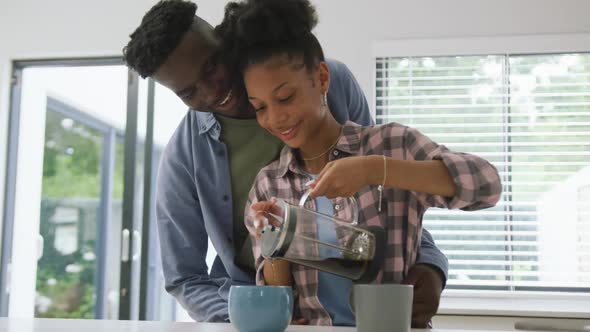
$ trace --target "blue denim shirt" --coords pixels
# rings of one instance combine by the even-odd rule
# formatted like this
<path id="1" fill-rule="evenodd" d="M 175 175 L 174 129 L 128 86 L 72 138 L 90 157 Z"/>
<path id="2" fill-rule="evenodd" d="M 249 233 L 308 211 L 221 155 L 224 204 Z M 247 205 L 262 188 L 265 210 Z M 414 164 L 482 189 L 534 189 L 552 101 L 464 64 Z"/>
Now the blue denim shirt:
<path id="1" fill-rule="evenodd" d="M 234 262 L 232 197 L 228 156 L 226 145 L 220 141 L 220 125 L 213 114 L 191 110 L 184 117 L 166 147 L 159 167 L 156 197 L 157 221 L 166 290 L 186 309 L 191 317 L 198 321 L 225 322 L 229 320 L 227 303 L 230 285 L 254 284 L 254 275 L 237 267 Z M 343 123 L 349 120 L 362 125 L 373 125 L 366 99 L 354 77 L 345 65 L 332 60 L 327 60 L 331 75 L 328 103 L 337 121 Z M 422 240 L 418 262 L 436 266 L 446 276 L 448 269 L 446 257 L 437 249 L 429 234 L 425 230 Z M 208 247 L 209 237 L 217 254 L 209 274 L 206 259 Z"/>

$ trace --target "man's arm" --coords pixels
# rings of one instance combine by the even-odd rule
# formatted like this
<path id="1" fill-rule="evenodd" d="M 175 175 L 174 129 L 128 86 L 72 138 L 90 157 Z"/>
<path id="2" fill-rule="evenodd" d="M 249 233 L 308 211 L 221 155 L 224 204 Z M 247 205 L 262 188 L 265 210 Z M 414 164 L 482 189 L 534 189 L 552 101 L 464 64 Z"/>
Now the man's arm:
<path id="1" fill-rule="evenodd" d="M 228 312 L 227 303 L 219 294 L 219 288 L 229 278 L 210 278 L 206 261 L 208 238 L 192 174 L 192 160 L 183 151 L 182 144 L 178 144 L 179 149 L 175 146 L 168 146 L 160 165 L 156 197 L 157 213 L 157 220 L 166 290 L 186 309 L 191 317 L 197 321 L 220 322 L 228 321 Z M 175 144 L 173 139 L 169 145 Z"/>
<path id="2" fill-rule="evenodd" d="M 432 236 L 425 228 L 423 228 L 418 256 L 415 264 L 422 264 L 427 265 L 435 269 L 439 273 L 441 278 L 443 282 L 443 289 L 446 284 L 448 277 L 448 260 L 446 256 L 442 253 L 436 245 Z"/>

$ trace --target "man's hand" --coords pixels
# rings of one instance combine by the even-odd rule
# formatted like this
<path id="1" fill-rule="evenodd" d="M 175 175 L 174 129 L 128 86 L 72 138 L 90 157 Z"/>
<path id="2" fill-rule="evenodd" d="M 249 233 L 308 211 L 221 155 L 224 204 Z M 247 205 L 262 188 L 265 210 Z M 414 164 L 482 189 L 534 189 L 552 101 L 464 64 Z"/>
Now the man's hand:
<path id="1" fill-rule="evenodd" d="M 412 312 L 412 328 L 428 328 L 432 318 L 437 312 L 439 306 L 440 298 L 443 288 L 443 281 L 440 272 L 435 268 L 425 264 L 417 264 L 410 269 L 406 278 L 403 282 L 405 284 L 410 284 L 414 286 L 414 290 Z"/>

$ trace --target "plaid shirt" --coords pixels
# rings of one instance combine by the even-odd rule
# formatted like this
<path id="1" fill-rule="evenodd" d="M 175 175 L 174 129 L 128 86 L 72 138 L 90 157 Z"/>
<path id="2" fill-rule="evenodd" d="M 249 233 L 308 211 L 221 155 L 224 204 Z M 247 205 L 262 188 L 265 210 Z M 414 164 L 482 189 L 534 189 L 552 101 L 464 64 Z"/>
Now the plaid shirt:
<path id="1" fill-rule="evenodd" d="M 499 199 L 501 191 L 501 182 L 496 169 L 488 162 L 480 158 L 469 154 L 454 152 L 432 141 L 417 130 L 395 123 L 369 127 L 362 127 L 348 121 L 344 126 L 342 135 L 330 156 L 330 161 L 350 156 L 383 155 L 400 160 L 442 160 L 448 169 L 456 186 L 456 195 L 449 198 L 387 187 L 383 191 L 382 211 L 378 213 L 379 193 L 376 186 L 367 186 L 354 195 L 359 205 L 359 225 L 380 226 L 386 230 L 387 236 L 386 254 L 383 266 L 374 283 L 400 283 L 415 262 L 420 242 L 423 215 L 428 207 L 438 207 L 451 209 L 476 210 L 494 206 Z M 245 211 L 246 225 L 251 234 L 257 270 L 256 282 L 260 285 L 265 284 L 262 272 L 264 259 L 261 255 L 260 241 L 254 236 L 253 215 L 250 205 L 276 197 L 296 205 L 306 189 L 305 185 L 310 179 L 300 168 L 291 148 L 285 147 L 282 151 L 279 159 L 262 169 L 258 175 L 251 190 Z M 293 264 L 292 270 L 298 315 L 309 320 L 312 325 L 331 325 L 331 318 L 320 302 L 318 296 L 318 271 L 304 266 Z M 345 220 L 351 219 L 348 199 L 333 199 L 334 215 Z M 314 200 L 308 200 L 306 207 L 315 210 Z"/>

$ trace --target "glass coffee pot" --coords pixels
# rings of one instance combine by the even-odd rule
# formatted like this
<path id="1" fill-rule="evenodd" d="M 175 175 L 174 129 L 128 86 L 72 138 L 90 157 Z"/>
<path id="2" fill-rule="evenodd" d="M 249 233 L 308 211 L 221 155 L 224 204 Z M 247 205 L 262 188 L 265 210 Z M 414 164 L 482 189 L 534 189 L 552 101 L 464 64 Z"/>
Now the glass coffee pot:
<path id="1" fill-rule="evenodd" d="M 358 206 L 354 198 L 349 198 L 352 211 L 352 220 L 348 221 L 314 211 L 303 207 L 309 196 L 309 191 L 304 194 L 299 203 L 299 207 L 279 199 L 271 212 L 267 212 L 263 220 L 264 226 L 261 232 L 261 250 L 263 258 L 278 258 L 350 279 L 358 283 L 368 283 L 374 280 L 383 262 L 386 242 L 386 235 L 383 228 L 375 226 L 358 226 Z"/>

